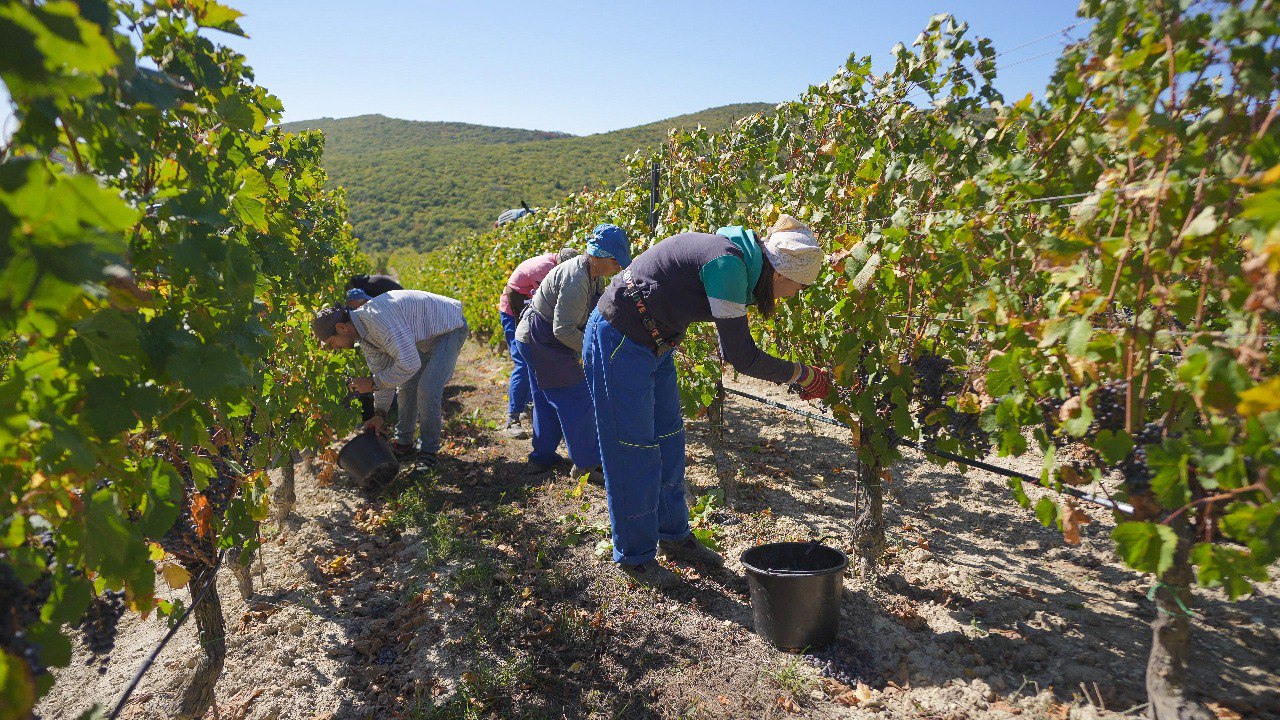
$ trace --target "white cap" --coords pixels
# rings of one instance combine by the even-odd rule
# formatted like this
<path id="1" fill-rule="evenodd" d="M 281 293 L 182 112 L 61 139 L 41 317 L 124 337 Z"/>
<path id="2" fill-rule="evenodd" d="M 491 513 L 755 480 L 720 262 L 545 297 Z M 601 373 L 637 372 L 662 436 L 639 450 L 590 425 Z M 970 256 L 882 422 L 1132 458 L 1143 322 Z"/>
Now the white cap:
<path id="1" fill-rule="evenodd" d="M 782 214 L 769 230 L 769 235 L 762 249 L 775 270 L 785 277 L 806 286 L 815 282 L 823 264 L 824 256 L 821 248 L 818 244 L 811 229 L 806 225 L 790 215 Z"/>

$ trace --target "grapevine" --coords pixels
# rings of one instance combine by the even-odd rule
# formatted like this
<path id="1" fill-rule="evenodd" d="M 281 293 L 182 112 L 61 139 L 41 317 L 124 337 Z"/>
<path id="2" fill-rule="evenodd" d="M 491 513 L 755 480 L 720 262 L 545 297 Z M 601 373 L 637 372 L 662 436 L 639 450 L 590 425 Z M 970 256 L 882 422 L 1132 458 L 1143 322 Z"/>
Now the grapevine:
<path id="1" fill-rule="evenodd" d="M 281 103 L 256 83 L 244 58 L 217 41 L 222 34 L 243 34 L 236 11 L 213 0 L 155 3 L 127 0 L 88 3 L 11 1 L 0 4 L 1 74 L 20 123 L 0 153 L 0 371 L 4 413 L 0 442 L 0 591 L 6 598 L 0 631 L 0 718 L 24 718 L 53 681 L 47 669 L 69 663 L 75 627 L 93 655 L 106 662 L 122 612 L 167 613 L 176 608 L 156 585 L 157 569 L 183 565 L 194 588 L 215 588 L 216 557 L 233 549 L 243 559 L 258 548 L 258 523 L 267 516 L 267 472 L 294 450 L 320 450 L 336 437 L 345 361 L 317 349 L 307 325 L 311 313 L 337 296 L 346 274 L 364 268 L 348 225 L 342 192 L 326 188 L 320 133 L 288 134 L 271 125 L 281 117 Z M 225 633 L 216 591 L 194 609 L 205 655 L 172 717 L 203 717 L 220 667 L 219 646 Z M 185 576 L 171 571 L 164 576 L 179 587 Z"/>
<path id="2" fill-rule="evenodd" d="M 627 159 L 629 183 L 591 189 L 509 226 L 422 257 L 404 253 L 394 261 L 412 281 L 465 299 L 471 326 L 488 342 L 499 338 L 492 298 L 515 262 L 573 240 L 598 221 L 616 222 L 644 244 L 678 232 L 741 224 L 762 230 L 782 211 L 810 223 L 830 254 L 829 267 L 803 297 L 783 303 L 773 320 L 752 322 L 761 343 L 794 360 L 827 364 L 841 384 L 826 401 L 834 416 L 851 427 L 871 502 L 852 528 L 865 572 L 875 565 L 880 473 L 901 458 L 899 439 L 964 456 L 1040 454 L 1046 482 L 1099 485 L 1099 493 L 1125 497 L 1135 513 L 1118 517 L 1112 538 L 1120 558 L 1155 583 L 1152 655 L 1147 680 L 1151 717 L 1206 717 L 1184 685 L 1192 586 L 1221 587 L 1232 599 L 1248 594 L 1280 554 L 1280 344 L 1274 342 L 1280 317 L 1280 147 L 1276 97 L 1280 10 L 1273 2 L 1169 3 L 1158 0 L 1084 1 L 1079 10 L 1088 35 L 1067 45 L 1041 98 L 1004 99 L 993 85 L 1001 64 L 992 44 L 949 15 L 935 16 L 912 46 L 896 45 L 888 71 L 873 74 L 870 57 L 853 56 L 836 76 L 766 114 L 752 115 L 726 131 L 685 130 Z M 712 404 L 721 367 L 705 327 L 689 336 L 678 359 L 686 411 Z M 646 172 L 656 163 L 663 171 L 658 226 L 648 227 Z M 1079 513 L 1045 498 L 1035 504 L 1037 519 L 1060 528 L 1063 512 Z M 1013 501 L 1032 505 L 1018 480 L 1011 479 Z"/>

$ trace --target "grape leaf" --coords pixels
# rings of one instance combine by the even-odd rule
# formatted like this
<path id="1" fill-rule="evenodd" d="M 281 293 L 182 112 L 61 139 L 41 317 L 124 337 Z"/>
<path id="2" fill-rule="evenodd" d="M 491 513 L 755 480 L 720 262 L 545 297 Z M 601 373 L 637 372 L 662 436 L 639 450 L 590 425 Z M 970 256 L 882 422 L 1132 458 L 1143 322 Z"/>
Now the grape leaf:
<path id="1" fill-rule="evenodd" d="M 1056 503 L 1048 497 L 1044 497 L 1035 503 L 1034 511 L 1038 520 L 1043 526 L 1048 527 L 1054 526 L 1057 522 L 1058 518 L 1058 509 Z"/>
<path id="2" fill-rule="evenodd" d="M 143 352 L 140 342 L 140 335 L 137 325 L 123 313 L 110 307 L 95 313 L 75 325 L 78 334 L 88 347 L 92 358 L 105 373 L 127 375 L 136 369 Z"/>
<path id="3" fill-rule="evenodd" d="M 1112 533 L 1119 554 L 1129 566 L 1141 572 L 1153 573 L 1158 577 L 1172 566 L 1174 555 L 1178 540 L 1173 530 L 1165 525 L 1146 522 L 1131 522 L 1120 523 Z"/>

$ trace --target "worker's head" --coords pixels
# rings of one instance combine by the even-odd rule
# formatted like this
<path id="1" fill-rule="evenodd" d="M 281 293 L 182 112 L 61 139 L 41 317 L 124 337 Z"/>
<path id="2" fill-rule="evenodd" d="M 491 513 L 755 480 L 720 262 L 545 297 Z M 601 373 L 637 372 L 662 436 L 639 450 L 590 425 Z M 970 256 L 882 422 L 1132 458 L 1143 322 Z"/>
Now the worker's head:
<path id="1" fill-rule="evenodd" d="M 630 244 L 625 231 L 616 225 L 604 223 L 595 227 L 588 241 L 586 252 L 592 275 L 598 277 L 609 277 L 626 268 L 631 263 Z"/>
<path id="2" fill-rule="evenodd" d="M 576 248 L 566 247 L 558 251 L 556 255 L 556 263 L 557 265 L 575 257 L 581 254 Z"/>
<path id="3" fill-rule="evenodd" d="M 772 279 L 773 299 L 785 299 L 796 295 L 799 291 L 815 282 L 823 264 L 824 255 L 810 228 L 792 216 L 783 214 L 769 230 L 769 235 L 762 247 L 763 252 L 774 272 Z"/>
<path id="4" fill-rule="evenodd" d="M 346 306 L 350 309 L 358 309 L 373 298 L 364 290 L 359 288 L 350 288 L 346 294 Z"/>
<path id="5" fill-rule="evenodd" d="M 320 344 L 326 348 L 332 350 L 349 349 L 354 347 L 357 339 L 355 327 L 350 318 L 349 310 L 339 306 L 334 306 L 318 312 L 311 322 L 312 330 Z"/>

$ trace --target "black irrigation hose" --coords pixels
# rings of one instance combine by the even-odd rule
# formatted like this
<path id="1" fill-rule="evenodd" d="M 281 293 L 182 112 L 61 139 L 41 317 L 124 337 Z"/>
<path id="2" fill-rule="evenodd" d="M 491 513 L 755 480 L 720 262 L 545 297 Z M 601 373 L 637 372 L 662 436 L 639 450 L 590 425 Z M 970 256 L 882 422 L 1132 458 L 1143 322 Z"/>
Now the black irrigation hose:
<path id="1" fill-rule="evenodd" d="M 213 578 L 206 586 L 200 596 L 195 598 L 190 606 L 186 608 L 183 614 L 170 629 L 136 672 L 117 704 L 108 717 L 108 720 L 115 720 L 146 673 L 162 651 L 198 605 L 205 600 L 212 588 L 216 586 L 216 576 L 227 550 L 223 549 L 218 555 L 213 570 Z"/>
<path id="2" fill-rule="evenodd" d="M 1058 488 L 1044 482 L 1038 477 L 1034 476 L 941 450 L 929 448 L 912 440 L 897 437 L 895 444 L 909 447 L 931 455 L 1006 477 L 1028 482 L 1044 488 L 1062 492 L 1084 501 L 1111 509 L 1124 515 L 1132 515 L 1135 509 L 1130 505 L 1088 493 L 1069 486 Z M 736 395 L 815 421 L 847 429 L 853 428 L 838 420 L 725 386 L 723 391 Z"/>

